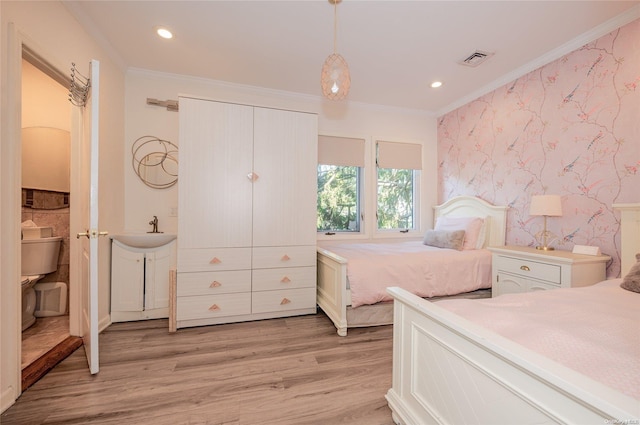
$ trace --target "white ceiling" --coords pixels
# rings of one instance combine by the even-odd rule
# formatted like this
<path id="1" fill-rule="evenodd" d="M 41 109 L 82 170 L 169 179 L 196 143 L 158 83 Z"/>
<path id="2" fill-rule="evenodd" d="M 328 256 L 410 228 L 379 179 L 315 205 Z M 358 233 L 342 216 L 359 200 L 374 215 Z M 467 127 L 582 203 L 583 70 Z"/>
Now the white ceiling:
<path id="1" fill-rule="evenodd" d="M 640 16 L 640 1 L 403 1 L 345 0 L 337 6 L 338 26 L 337 52 L 343 55 L 349 64 L 353 84 L 347 100 L 352 101 L 423 110 L 438 114 L 446 112 L 510 81 Z M 205 78 L 320 97 L 320 71 L 325 58 L 333 52 L 334 7 L 326 0 L 270 1 L 67 1 L 63 2 L 92 35 L 103 42 L 122 66 Z M 493 57 L 476 69 L 457 64 L 476 49 L 495 52 Z M 174 40 L 161 40 L 154 34 L 154 26 L 167 25 L 174 33 Z M 436 90 L 428 87 L 433 80 L 443 80 L 444 86 Z"/>

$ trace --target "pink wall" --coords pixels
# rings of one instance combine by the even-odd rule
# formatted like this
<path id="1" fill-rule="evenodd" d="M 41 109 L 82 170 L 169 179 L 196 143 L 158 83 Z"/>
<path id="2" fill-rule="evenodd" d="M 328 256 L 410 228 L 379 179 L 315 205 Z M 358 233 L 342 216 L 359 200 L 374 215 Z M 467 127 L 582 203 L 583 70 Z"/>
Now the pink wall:
<path id="1" fill-rule="evenodd" d="M 631 23 L 468 104 L 439 118 L 438 125 L 439 200 L 443 201 L 457 195 L 476 195 L 493 204 L 508 205 L 507 244 L 536 246 L 536 235 L 542 228 L 542 218 L 528 216 L 530 197 L 537 194 L 557 194 L 562 196 L 563 216 L 548 218 L 548 228 L 559 238 L 553 245 L 556 249 L 571 250 L 575 244 L 600 246 L 602 252 L 614 257 L 608 268 L 608 277 L 619 275 L 620 217 L 611 204 L 640 202 L 640 19 Z"/>

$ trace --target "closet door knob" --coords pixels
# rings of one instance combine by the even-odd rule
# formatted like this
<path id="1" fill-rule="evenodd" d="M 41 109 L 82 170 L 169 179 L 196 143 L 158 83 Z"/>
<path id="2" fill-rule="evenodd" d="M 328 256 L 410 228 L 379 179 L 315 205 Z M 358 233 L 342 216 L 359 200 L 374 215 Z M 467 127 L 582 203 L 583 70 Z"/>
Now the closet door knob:
<path id="1" fill-rule="evenodd" d="M 210 288 L 214 288 L 221 287 L 222 285 L 221 283 L 217 281 L 213 281 L 210 285 Z"/>
<path id="2" fill-rule="evenodd" d="M 259 177 L 256 173 L 252 172 L 248 174 L 247 177 L 250 181 L 255 182 Z"/>

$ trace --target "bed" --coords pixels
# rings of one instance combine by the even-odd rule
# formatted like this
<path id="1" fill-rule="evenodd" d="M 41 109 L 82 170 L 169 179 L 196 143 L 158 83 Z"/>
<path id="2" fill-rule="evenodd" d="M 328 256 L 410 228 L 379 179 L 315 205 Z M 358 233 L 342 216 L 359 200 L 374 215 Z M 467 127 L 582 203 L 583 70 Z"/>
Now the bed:
<path id="1" fill-rule="evenodd" d="M 637 318 L 640 311 L 640 294 L 620 288 L 621 279 L 617 278 L 587 287 L 504 295 L 488 300 L 471 301 L 457 300 L 430 303 L 399 288 L 388 288 L 394 298 L 393 385 L 386 396 L 396 424 L 540 424 L 563 423 L 592 424 L 640 424 L 640 332 Z M 613 206 L 621 212 L 623 276 L 627 274 L 640 250 L 640 203 Z M 516 327 L 516 321 L 524 321 L 524 328 Z"/>
<path id="2" fill-rule="evenodd" d="M 318 277 L 317 294 L 317 304 L 333 322 L 339 336 L 346 336 L 348 328 L 389 324 L 393 323 L 393 302 L 391 297 L 386 298 L 389 302 L 361 305 L 353 305 L 350 283 L 347 276 L 347 269 L 349 262 L 345 256 L 338 254 L 340 249 L 349 249 L 349 245 L 360 245 L 358 244 L 328 244 L 318 247 L 317 268 Z M 440 217 L 455 218 L 479 217 L 485 219 L 480 240 L 482 253 L 465 253 L 465 255 L 485 255 L 490 264 L 491 253 L 484 248 L 488 246 L 502 246 L 505 242 L 506 216 L 507 206 L 494 206 L 478 198 L 467 196 L 453 198 L 439 206 L 434 207 L 434 224 Z M 447 289 L 427 292 L 431 300 L 449 297 L 483 298 L 491 296 L 490 289 L 478 289 L 470 290 L 468 286 L 462 290 Z M 416 245 L 424 247 L 421 240 L 395 242 L 396 246 L 406 245 L 409 251 L 416 251 Z M 395 243 L 378 243 L 365 244 L 365 249 L 382 246 L 390 251 Z M 490 288 L 490 277 L 484 288 Z M 386 287 L 381 290 L 386 295 Z"/>

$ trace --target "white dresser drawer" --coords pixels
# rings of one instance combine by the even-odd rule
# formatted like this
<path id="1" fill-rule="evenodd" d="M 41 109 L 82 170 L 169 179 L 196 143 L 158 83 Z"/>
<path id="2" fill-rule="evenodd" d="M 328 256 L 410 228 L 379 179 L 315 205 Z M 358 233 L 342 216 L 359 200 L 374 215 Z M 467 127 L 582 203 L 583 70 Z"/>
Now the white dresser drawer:
<path id="1" fill-rule="evenodd" d="M 228 293 L 247 292 L 251 291 L 251 270 L 238 270 L 236 271 L 193 272 L 184 273 L 178 272 L 177 289 L 177 296 L 204 295 L 208 295 Z"/>
<path id="2" fill-rule="evenodd" d="M 207 249 L 178 249 L 178 272 L 207 271 L 251 269 L 251 248 L 211 248 Z"/>
<path id="3" fill-rule="evenodd" d="M 294 268 L 257 269 L 253 271 L 253 290 L 258 291 L 273 290 L 316 287 L 316 267 L 298 267 Z"/>
<path id="4" fill-rule="evenodd" d="M 253 248 L 253 257 L 252 262 L 253 268 L 272 268 L 295 267 L 314 266 L 316 263 L 317 249 L 314 244 L 309 246 L 294 246 L 272 247 L 259 247 Z"/>
<path id="5" fill-rule="evenodd" d="M 498 271 L 509 273 L 524 277 L 546 281 L 557 284 L 561 283 L 561 265 L 544 263 L 523 259 L 502 256 L 498 256 L 496 266 Z"/>
<path id="6" fill-rule="evenodd" d="M 200 296 L 195 296 L 177 297 L 177 316 L 182 320 L 202 319 L 251 314 L 251 293 L 235 293 L 233 294 L 227 294 Z"/>
<path id="7" fill-rule="evenodd" d="M 312 288 L 290 289 L 272 291 L 254 292 L 252 302 L 252 313 L 263 313 L 315 308 L 316 304 L 316 287 Z"/>

